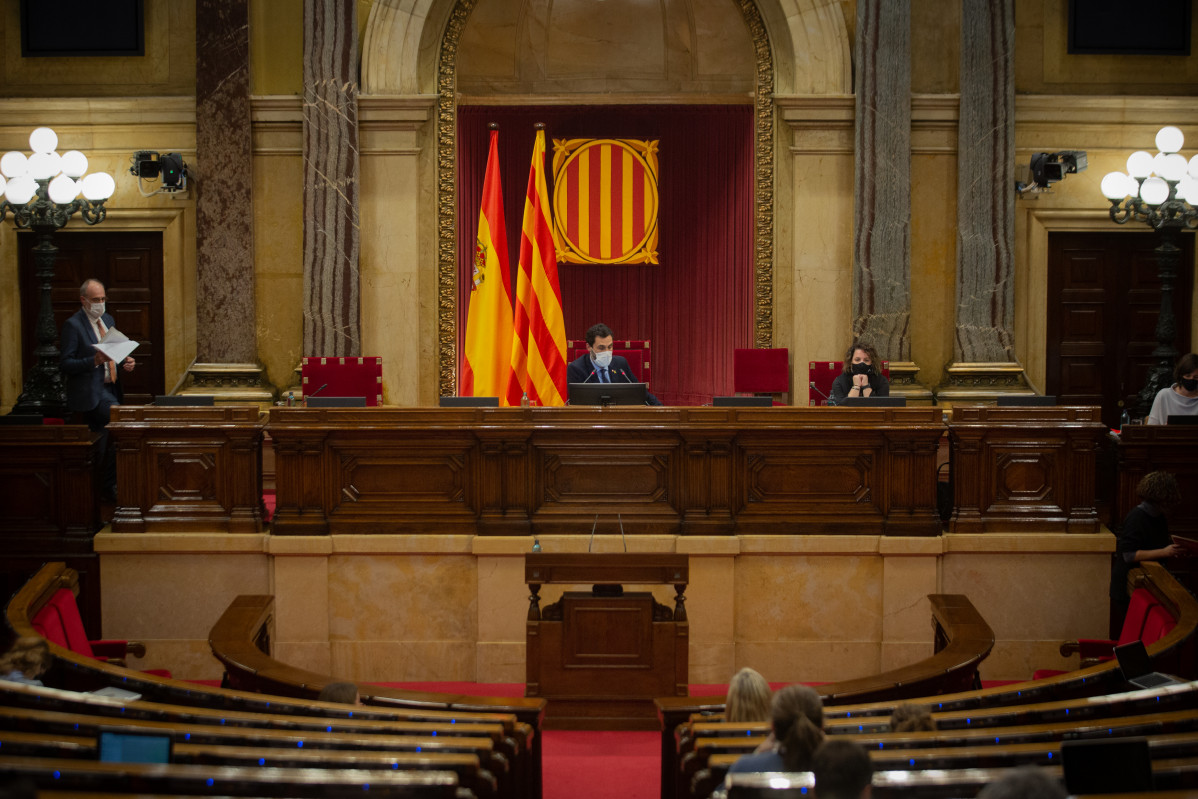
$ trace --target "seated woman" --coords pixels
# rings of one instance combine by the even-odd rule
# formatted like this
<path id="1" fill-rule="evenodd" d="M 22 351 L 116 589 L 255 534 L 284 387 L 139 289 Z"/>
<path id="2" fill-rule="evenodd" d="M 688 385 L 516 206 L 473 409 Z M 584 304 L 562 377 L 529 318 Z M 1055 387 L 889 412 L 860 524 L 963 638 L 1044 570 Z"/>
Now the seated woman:
<path id="1" fill-rule="evenodd" d="M 1170 387 L 1159 391 L 1154 400 L 1146 424 L 1167 425 L 1169 415 L 1198 415 L 1198 354 L 1190 353 L 1180 358 L 1174 370 L 1175 383 Z"/>
<path id="2" fill-rule="evenodd" d="M 864 342 L 856 341 L 850 347 L 845 357 L 843 372 L 835 380 L 831 388 L 831 398 L 834 404 L 839 404 L 843 399 L 875 396 L 880 397 L 889 397 L 889 383 L 881 373 L 881 361 L 873 347 Z"/>
<path id="3" fill-rule="evenodd" d="M 824 741 L 822 703 L 820 696 L 811 688 L 803 685 L 790 685 L 774 693 L 771 709 L 771 735 L 756 752 L 741 757 L 729 768 L 729 773 L 778 772 L 808 771 L 811 767 L 811 757 Z"/>
<path id="4" fill-rule="evenodd" d="M 771 689 L 768 683 L 761 674 L 751 668 L 742 668 L 731 680 L 726 700 L 724 719 L 728 722 L 752 722 L 765 721 L 770 718 Z"/>

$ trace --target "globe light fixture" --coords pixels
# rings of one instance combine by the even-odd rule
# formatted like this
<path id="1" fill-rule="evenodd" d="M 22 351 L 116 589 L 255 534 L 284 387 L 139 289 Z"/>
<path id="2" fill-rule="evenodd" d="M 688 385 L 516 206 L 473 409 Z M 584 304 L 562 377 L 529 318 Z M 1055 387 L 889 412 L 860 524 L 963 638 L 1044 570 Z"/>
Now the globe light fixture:
<path id="1" fill-rule="evenodd" d="M 1146 416 L 1158 391 L 1171 385 L 1173 367 L 1179 353 L 1175 347 L 1176 323 L 1173 308 L 1173 289 L 1180 262 L 1180 250 L 1175 242 L 1182 228 L 1198 230 L 1198 155 L 1188 158 L 1180 153 L 1185 141 L 1183 132 L 1175 126 L 1165 126 L 1158 131 L 1155 140 L 1158 151 L 1155 155 L 1144 151 L 1133 152 L 1127 159 L 1127 172 L 1110 172 L 1101 181 L 1101 191 L 1111 204 L 1109 211 L 1111 220 L 1122 225 L 1134 219 L 1147 224 L 1158 231 L 1161 241 L 1155 250 L 1161 287 L 1161 303 L 1155 334 L 1158 344 L 1151 354 L 1155 362 L 1135 403 L 1137 416 Z"/>
<path id="2" fill-rule="evenodd" d="M 87 156 L 76 150 L 59 156 L 57 134 L 49 127 L 38 127 L 29 137 L 31 155 L 13 151 L 0 156 L 0 188 L 4 191 L 0 204 L 0 222 L 11 212 L 17 229 L 31 230 L 38 240 L 33 250 L 35 270 L 40 290 L 40 305 L 37 319 L 35 356 L 38 361 L 26 377 L 25 384 L 12 413 L 62 417 L 66 412 L 64 386 L 59 367 L 59 353 L 51 297 L 58 248 L 53 242 L 54 234 L 66 225 L 72 216 L 79 214 L 87 225 L 94 225 L 104 221 L 107 213 L 105 203 L 115 191 L 115 182 L 111 175 L 101 172 L 87 174 Z"/>

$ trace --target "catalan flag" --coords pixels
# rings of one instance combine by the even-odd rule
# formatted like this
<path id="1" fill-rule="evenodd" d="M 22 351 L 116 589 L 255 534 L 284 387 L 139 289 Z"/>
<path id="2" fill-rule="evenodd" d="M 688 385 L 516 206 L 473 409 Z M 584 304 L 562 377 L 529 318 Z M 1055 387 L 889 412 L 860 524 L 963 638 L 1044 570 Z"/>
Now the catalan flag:
<path id="1" fill-rule="evenodd" d="M 519 404 L 520 390 L 516 389 L 514 404 L 509 396 L 513 323 L 509 268 L 497 143 L 498 130 L 491 130 L 489 152 L 484 180 L 476 244 L 472 262 L 472 273 L 465 341 L 465 361 L 460 392 L 464 396 L 498 396 L 501 405 Z"/>
<path id="2" fill-rule="evenodd" d="M 565 331 L 544 165 L 545 155 L 545 137 L 543 129 L 537 129 L 524 209 L 517 281 L 514 327 L 511 354 L 512 378 L 537 405 L 564 406 L 567 396 Z"/>

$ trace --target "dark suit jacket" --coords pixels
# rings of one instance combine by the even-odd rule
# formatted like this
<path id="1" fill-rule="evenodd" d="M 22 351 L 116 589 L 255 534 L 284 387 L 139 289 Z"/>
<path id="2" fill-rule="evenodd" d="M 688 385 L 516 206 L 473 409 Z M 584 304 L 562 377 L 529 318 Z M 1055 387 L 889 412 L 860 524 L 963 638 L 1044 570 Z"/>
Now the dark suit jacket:
<path id="1" fill-rule="evenodd" d="M 600 380 L 596 368 L 588 351 L 568 364 L 567 371 L 567 383 L 595 383 Z M 640 382 L 639 378 L 633 371 L 626 358 L 613 354 L 611 363 L 608 367 L 610 381 L 614 383 L 631 383 Z M 663 405 L 653 394 L 647 393 L 647 405 Z"/>
<path id="2" fill-rule="evenodd" d="M 104 369 L 94 363 L 95 350 L 91 345 L 99 342 L 95 331 L 85 312 L 81 308 L 64 323 L 60 337 L 60 368 L 65 377 L 67 403 L 70 410 L 84 412 L 92 410 L 99 404 L 104 387 Z M 113 388 L 119 401 L 123 395 L 119 378 L 121 371 L 117 368 L 118 379 Z M 107 312 L 102 318 L 104 324 L 108 329 L 114 326 L 114 319 Z"/>

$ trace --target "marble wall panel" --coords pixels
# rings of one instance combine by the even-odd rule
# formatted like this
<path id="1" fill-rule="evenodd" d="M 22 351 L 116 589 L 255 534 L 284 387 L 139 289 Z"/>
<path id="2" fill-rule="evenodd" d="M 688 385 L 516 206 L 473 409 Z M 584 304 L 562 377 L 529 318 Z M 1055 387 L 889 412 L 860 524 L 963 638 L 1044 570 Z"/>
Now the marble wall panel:
<path id="1" fill-rule="evenodd" d="M 401 555 L 378 555 L 367 557 L 332 555 L 329 564 L 329 637 L 333 642 L 377 642 L 381 643 L 406 642 L 434 647 L 467 642 L 472 654 L 477 635 L 477 567 L 473 556 Z"/>
<path id="2" fill-rule="evenodd" d="M 252 168 L 249 65 L 248 0 L 196 0 L 196 161 L 189 165 L 194 180 L 204 186 L 197 199 L 197 252 L 196 357 L 200 363 L 253 363 L 257 361 L 254 296 Z"/>
<path id="3" fill-rule="evenodd" d="M 281 644 L 323 644 L 327 657 L 327 643 L 330 639 L 329 614 L 328 557 L 308 555 L 304 556 L 275 556 L 273 563 L 273 592 L 276 598 L 275 609 L 275 641 Z"/>
<path id="4" fill-rule="evenodd" d="M 876 642 L 839 641 L 824 641 L 737 642 L 735 661 L 738 667 L 749 666 L 756 669 L 770 682 L 831 682 L 868 676 L 880 670 L 881 645 Z M 718 683 L 728 680 L 726 675 Z"/>
<path id="5" fill-rule="evenodd" d="M 475 681 L 477 676 L 476 661 L 476 646 L 475 642 L 397 640 L 399 641 L 341 641 L 332 643 L 332 674 L 359 681 L 380 682 L 421 681 Z"/>
<path id="6" fill-rule="evenodd" d="M 141 640 L 154 639 L 176 640 L 189 639 L 207 640 L 209 630 L 238 594 L 270 594 L 269 572 L 270 562 L 264 554 L 241 553 L 229 554 L 187 554 L 164 552 L 127 552 L 101 555 L 101 575 L 104 637 Z"/>

